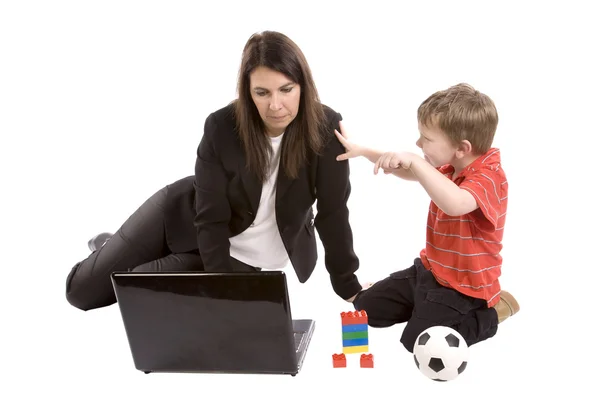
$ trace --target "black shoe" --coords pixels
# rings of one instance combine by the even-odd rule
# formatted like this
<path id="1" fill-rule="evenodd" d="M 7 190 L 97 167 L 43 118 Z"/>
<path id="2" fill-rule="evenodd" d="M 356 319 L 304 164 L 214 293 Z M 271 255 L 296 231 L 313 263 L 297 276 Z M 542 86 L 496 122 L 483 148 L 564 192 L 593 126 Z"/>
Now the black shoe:
<path id="1" fill-rule="evenodd" d="M 105 232 L 104 232 L 95 236 L 91 239 L 88 242 L 88 248 L 93 252 L 99 249 L 111 238 L 113 234 Z"/>

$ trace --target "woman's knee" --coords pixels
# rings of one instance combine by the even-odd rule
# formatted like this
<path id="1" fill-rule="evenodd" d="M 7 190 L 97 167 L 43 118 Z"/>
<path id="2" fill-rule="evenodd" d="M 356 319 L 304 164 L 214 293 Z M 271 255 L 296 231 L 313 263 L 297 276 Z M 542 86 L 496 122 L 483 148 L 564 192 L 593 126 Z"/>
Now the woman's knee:
<path id="1" fill-rule="evenodd" d="M 94 308 L 87 299 L 74 293 L 71 293 L 67 292 L 66 297 L 66 298 L 70 305 L 74 307 L 83 311 L 88 311 Z"/>
<path id="2" fill-rule="evenodd" d="M 76 264 L 69 273 L 66 280 L 66 298 L 69 304 L 70 304 L 74 307 L 85 311 L 89 310 L 89 306 L 86 301 L 85 296 L 83 296 L 84 291 L 80 290 L 78 282 L 74 280 L 75 275 L 80 264 Z"/>
<path id="3" fill-rule="evenodd" d="M 66 281 L 66 299 L 69 304 L 78 309 L 85 311 L 87 311 L 109 305 L 115 302 L 114 296 L 114 292 L 107 292 L 103 294 L 98 282 L 93 282 L 91 277 L 86 278 L 79 275 L 78 274 L 81 263 L 74 266 L 68 275 Z"/>
<path id="4" fill-rule="evenodd" d="M 111 305 L 116 301 L 109 298 L 105 299 L 101 299 L 95 296 L 91 296 L 84 291 L 70 291 L 72 292 L 67 292 L 66 297 L 67 301 L 74 307 L 83 311 L 87 311 Z"/>

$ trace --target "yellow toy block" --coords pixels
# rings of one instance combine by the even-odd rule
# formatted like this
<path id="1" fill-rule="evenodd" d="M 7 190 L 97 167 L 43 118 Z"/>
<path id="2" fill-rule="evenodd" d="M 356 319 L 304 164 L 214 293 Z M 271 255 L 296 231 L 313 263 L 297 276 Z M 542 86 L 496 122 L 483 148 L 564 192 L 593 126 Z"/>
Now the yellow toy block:
<path id="1" fill-rule="evenodd" d="M 364 345 L 366 346 L 351 346 L 343 347 L 343 353 L 345 354 L 358 353 L 367 353 L 368 351 L 368 345 Z"/>

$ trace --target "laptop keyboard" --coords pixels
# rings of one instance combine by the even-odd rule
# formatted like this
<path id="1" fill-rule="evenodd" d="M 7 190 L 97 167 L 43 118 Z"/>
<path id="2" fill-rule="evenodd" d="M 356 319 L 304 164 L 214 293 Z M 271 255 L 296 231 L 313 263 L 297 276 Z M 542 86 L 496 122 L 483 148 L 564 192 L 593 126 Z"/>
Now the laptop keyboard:
<path id="1" fill-rule="evenodd" d="M 294 332 L 294 339 L 296 352 L 298 352 L 303 338 L 304 334 L 303 332 Z"/>

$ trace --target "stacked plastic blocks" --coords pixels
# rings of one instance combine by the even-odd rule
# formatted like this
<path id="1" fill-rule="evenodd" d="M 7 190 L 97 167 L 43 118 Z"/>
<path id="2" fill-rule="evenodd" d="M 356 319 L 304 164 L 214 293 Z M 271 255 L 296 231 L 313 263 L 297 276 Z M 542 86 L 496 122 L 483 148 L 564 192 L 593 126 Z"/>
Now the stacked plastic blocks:
<path id="1" fill-rule="evenodd" d="M 344 312 L 340 313 L 342 322 L 342 332 L 343 352 L 344 354 L 357 353 L 368 353 L 368 318 L 365 311 L 352 311 L 350 312 Z"/>

